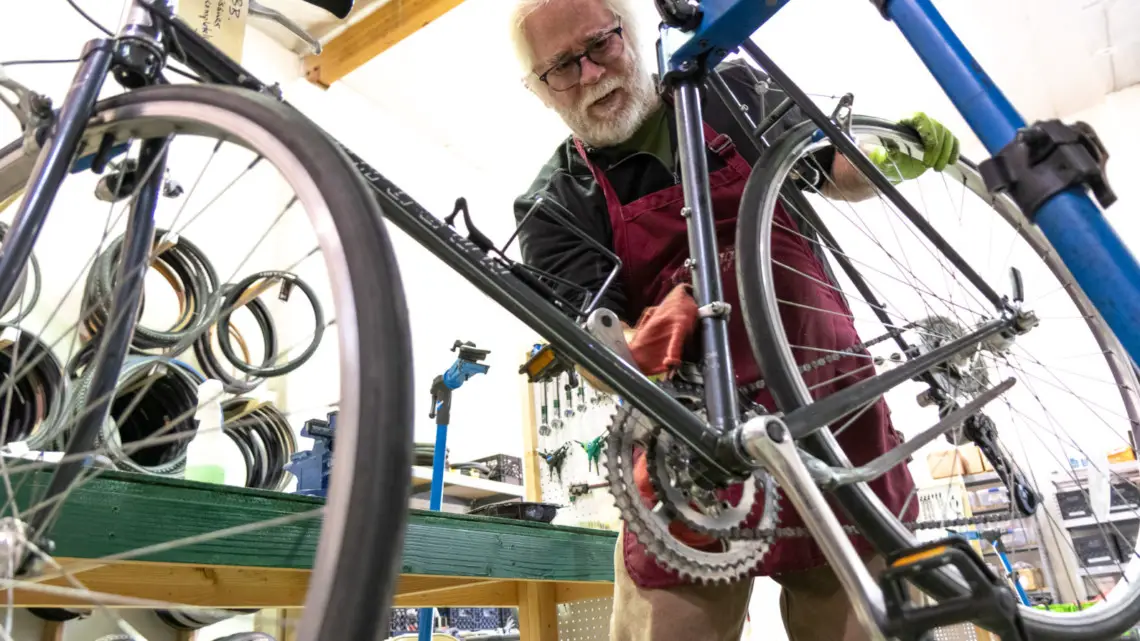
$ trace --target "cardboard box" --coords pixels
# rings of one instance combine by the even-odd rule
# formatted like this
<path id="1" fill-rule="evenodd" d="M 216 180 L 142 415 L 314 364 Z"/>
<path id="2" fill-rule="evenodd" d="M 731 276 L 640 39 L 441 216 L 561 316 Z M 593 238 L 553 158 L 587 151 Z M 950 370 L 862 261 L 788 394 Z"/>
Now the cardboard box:
<path id="1" fill-rule="evenodd" d="M 965 474 L 980 474 L 986 471 L 983 465 L 985 458 L 980 449 L 975 445 L 969 445 L 960 447 L 961 456 L 964 462 Z"/>
<path id="2" fill-rule="evenodd" d="M 927 459 L 932 478 L 937 479 L 981 473 L 985 471 L 983 464 L 984 457 L 978 447 L 973 445 L 968 445 L 959 448 L 935 452 L 928 455 Z"/>
<path id="3" fill-rule="evenodd" d="M 1024 590 L 1028 591 L 1033 591 L 1045 589 L 1042 570 L 1035 568 L 1017 569 L 1018 581 Z"/>
<path id="4" fill-rule="evenodd" d="M 1123 447 L 1109 452 L 1107 457 L 1109 463 L 1123 463 L 1136 460 L 1136 456 L 1134 450 L 1128 446 Z"/>
<path id="5" fill-rule="evenodd" d="M 933 479 L 949 478 L 965 474 L 965 464 L 959 451 L 953 449 L 929 453 L 927 457 L 927 464 Z"/>

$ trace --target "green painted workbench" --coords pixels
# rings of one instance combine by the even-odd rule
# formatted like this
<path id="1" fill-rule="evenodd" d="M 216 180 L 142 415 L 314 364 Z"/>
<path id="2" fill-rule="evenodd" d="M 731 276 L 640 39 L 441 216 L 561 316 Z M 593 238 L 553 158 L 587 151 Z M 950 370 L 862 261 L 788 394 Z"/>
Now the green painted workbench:
<path id="1" fill-rule="evenodd" d="M 322 499 L 105 471 L 75 489 L 65 502 L 53 534 L 56 558 L 91 590 L 128 597 L 120 606 L 153 607 L 135 599 L 224 608 L 300 608 L 319 536 L 319 517 L 289 521 L 289 517 L 322 509 Z M 399 607 L 452 606 L 519 607 L 523 639 L 551 639 L 556 632 L 555 603 L 612 595 L 614 533 L 594 530 L 413 510 L 409 518 L 396 603 Z M 20 507 L 27 507 L 47 483 L 47 471 L 12 476 Z M 29 606 L 75 606 L 65 596 L 25 590 L 15 592 L 17 604 Z M 251 531 L 237 531 L 221 538 L 173 546 L 163 544 L 274 519 L 282 523 Z M 68 585 L 61 578 L 46 583 Z"/>

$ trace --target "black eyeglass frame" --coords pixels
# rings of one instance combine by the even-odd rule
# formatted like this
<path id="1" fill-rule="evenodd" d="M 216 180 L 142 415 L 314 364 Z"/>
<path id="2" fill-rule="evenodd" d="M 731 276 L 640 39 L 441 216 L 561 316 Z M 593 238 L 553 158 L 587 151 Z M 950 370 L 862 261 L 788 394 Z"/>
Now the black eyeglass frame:
<path id="1" fill-rule="evenodd" d="M 617 26 L 604 32 L 595 38 L 592 42 L 588 44 L 583 52 L 570 57 L 569 59 L 561 61 L 553 65 L 544 72 L 538 76 L 539 80 L 546 84 L 554 91 L 563 92 L 571 89 L 578 84 L 580 80 L 575 82 L 564 89 L 556 89 L 548 82 L 548 75 L 557 67 L 571 62 L 577 66 L 579 80 L 581 75 L 581 62 L 583 58 L 588 58 L 595 64 L 601 66 L 610 63 L 605 63 L 599 62 L 590 56 L 592 50 L 595 46 L 609 37 L 615 35 L 621 40 L 624 48 L 623 25 L 619 22 Z"/>

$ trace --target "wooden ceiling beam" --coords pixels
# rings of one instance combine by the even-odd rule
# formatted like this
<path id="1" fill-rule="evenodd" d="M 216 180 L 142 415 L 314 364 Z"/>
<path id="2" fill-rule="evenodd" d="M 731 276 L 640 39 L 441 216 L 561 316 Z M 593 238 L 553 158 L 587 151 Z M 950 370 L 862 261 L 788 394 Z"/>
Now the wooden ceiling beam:
<path id="1" fill-rule="evenodd" d="M 305 69 L 307 80 L 326 88 L 460 4 L 464 0 L 387 0 L 386 2 L 348 27 L 325 45 L 320 55 L 305 57 Z"/>

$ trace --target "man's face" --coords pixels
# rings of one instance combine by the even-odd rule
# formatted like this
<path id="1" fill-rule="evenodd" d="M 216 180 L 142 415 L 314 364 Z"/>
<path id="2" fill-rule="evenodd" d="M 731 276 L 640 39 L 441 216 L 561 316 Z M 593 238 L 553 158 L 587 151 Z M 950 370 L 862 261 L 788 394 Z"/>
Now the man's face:
<path id="1" fill-rule="evenodd" d="M 561 64 L 576 72 L 573 60 L 608 34 L 613 42 L 605 47 L 621 47 L 620 55 L 600 65 L 587 56 L 580 59 L 581 72 L 576 84 L 559 92 L 536 78 L 532 78 L 536 91 L 546 104 L 557 111 L 576 136 L 592 146 L 603 147 L 625 142 L 658 104 L 651 80 L 633 46 L 611 32 L 619 25 L 618 20 L 601 0 L 554 0 L 530 15 L 523 25 L 536 62 L 532 70 L 538 77 Z"/>

